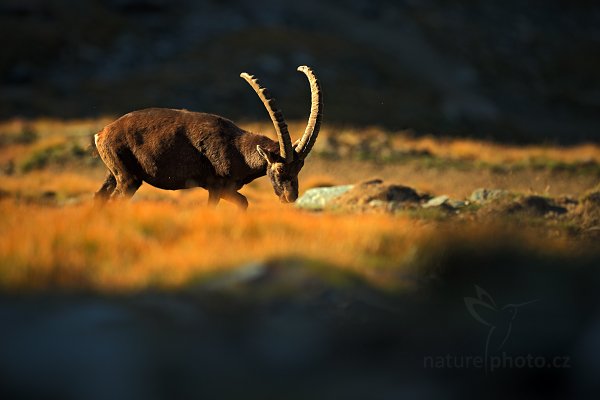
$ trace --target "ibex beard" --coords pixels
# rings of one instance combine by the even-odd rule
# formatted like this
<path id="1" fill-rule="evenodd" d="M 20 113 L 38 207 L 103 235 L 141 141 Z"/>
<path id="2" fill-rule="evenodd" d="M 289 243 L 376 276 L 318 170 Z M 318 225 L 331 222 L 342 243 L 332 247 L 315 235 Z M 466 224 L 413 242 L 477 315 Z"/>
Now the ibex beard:
<path id="1" fill-rule="evenodd" d="M 248 201 L 238 190 L 248 183 L 264 175 L 268 176 L 276 194 L 282 202 L 294 202 L 298 196 L 298 175 L 317 138 L 321 124 L 323 103 L 320 83 L 309 67 L 301 66 L 297 68 L 307 76 L 311 91 L 311 110 L 305 131 L 301 138 L 292 144 L 285 120 L 275 101 L 255 77 L 245 73 L 239 75 L 250 84 L 264 104 L 274 125 L 278 141 L 243 130 L 227 119 L 217 115 L 164 108 L 154 108 L 135 111 L 125 115 L 108 125 L 94 136 L 94 144 L 101 158 L 108 169 L 108 175 L 103 185 L 95 194 L 95 199 L 100 202 L 120 198 L 130 198 L 144 182 L 161 189 L 176 190 L 197 186 L 207 189 L 209 193 L 209 205 L 217 205 L 221 198 L 233 202 L 243 209 L 247 209 Z"/>

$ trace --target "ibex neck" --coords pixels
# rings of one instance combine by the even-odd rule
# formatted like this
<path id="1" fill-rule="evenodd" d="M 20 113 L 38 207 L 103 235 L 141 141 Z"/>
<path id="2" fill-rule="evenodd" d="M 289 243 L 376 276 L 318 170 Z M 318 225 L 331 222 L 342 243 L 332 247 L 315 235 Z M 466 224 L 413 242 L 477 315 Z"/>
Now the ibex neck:
<path id="1" fill-rule="evenodd" d="M 279 146 L 277 142 L 265 136 L 247 132 L 247 133 L 238 137 L 237 140 L 236 146 L 244 158 L 245 162 L 251 171 L 252 174 L 262 173 L 256 177 L 265 175 L 266 173 L 267 161 L 257 152 L 257 146 L 259 145 L 264 149 L 275 153 L 279 153 Z"/>

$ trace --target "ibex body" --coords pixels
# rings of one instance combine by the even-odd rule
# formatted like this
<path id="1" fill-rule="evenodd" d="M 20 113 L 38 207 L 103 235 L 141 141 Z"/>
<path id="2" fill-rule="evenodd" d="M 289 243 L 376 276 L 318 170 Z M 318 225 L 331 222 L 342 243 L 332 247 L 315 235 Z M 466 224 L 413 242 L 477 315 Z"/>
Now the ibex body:
<path id="1" fill-rule="evenodd" d="M 96 148 L 109 171 L 107 179 L 96 195 L 96 199 L 103 200 L 120 197 L 131 197 L 144 181 L 161 189 L 174 190 L 193 187 L 203 187 L 209 191 L 209 203 L 216 205 L 221 198 L 232 201 L 245 209 L 248 204 L 246 198 L 238 192 L 241 187 L 259 177 L 268 175 L 276 193 L 282 202 L 294 202 L 298 195 L 298 174 L 318 135 L 322 114 L 322 99 L 320 85 L 310 68 L 304 66 L 297 68 L 308 77 L 311 89 L 311 111 L 304 135 L 293 146 L 282 114 L 269 94 L 255 78 L 245 73 L 240 74 L 251 85 L 263 102 L 274 124 L 278 141 L 243 130 L 227 119 L 216 115 L 179 110 L 154 108 L 137 111 L 125 115 L 107 126 L 94 137 Z"/>

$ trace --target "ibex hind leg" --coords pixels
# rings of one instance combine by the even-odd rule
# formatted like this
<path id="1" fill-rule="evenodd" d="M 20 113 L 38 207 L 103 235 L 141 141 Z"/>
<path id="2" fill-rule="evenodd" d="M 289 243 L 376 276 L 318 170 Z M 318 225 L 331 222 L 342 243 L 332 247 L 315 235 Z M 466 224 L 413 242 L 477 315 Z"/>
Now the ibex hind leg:
<path id="1" fill-rule="evenodd" d="M 134 177 L 130 176 L 125 176 L 121 175 L 117 181 L 117 185 L 114 191 L 111 196 L 111 200 L 120 198 L 124 199 L 128 199 L 132 197 L 142 184 L 142 181 Z"/>
<path id="2" fill-rule="evenodd" d="M 109 170 L 116 184 L 109 196 L 110 200 L 121 198 L 126 199 L 131 198 L 137 190 L 142 185 L 142 180 L 137 177 L 135 173 L 137 167 L 136 162 L 132 154 L 128 151 L 117 152 L 112 148 L 100 145 L 98 148 L 99 153 L 103 161 Z"/>
<path id="3" fill-rule="evenodd" d="M 116 179 L 113 174 L 109 171 L 105 180 L 105 181 L 99 190 L 95 193 L 94 198 L 95 203 L 100 203 L 98 204 L 104 203 L 108 200 L 116 188 L 117 184 Z"/>

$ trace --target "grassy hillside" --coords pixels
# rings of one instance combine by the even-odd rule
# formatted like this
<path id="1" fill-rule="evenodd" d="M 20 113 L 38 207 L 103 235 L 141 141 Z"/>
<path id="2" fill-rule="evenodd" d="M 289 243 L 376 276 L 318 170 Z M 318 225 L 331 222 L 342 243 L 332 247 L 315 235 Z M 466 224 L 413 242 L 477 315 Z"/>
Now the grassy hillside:
<path id="1" fill-rule="evenodd" d="M 61 122 L 56 120 L 14 121 L 3 124 L 0 152 L 2 208 L 1 279 L 4 289 L 63 287 L 73 289 L 120 291 L 156 286 L 179 287 L 215 271 L 234 268 L 247 263 L 294 258 L 350 270 L 385 286 L 405 286 L 408 282 L 389 280 L 388 276 L 434 262 L 437 253 L 424 254 L 424 249 L 449 247 L 459 238 L 468 243 L 485 243 L 498 232 L 502 237 L 515 230 L 534 251 L 577 253 L 589 248 L 588 238 L 597 222 L 581 223 L 578 202 L 600 177 L 600 147 L 590 144 L 566 148 L 547 146 L 515 147 L 461 139 L 414 138 L 408 132 L 392 133 L 378 128 L 362 131 L 326 126 L 300 177 L 301 193 L 311 187 L 355 183 L 375 178 L 412 187 L 430 196 L 445 195 L 464 200 L 477 188 L 509 190 L 515 198 L 538 195 L 555 200 L 570 213 L 541 219 L 535 213 L 509 217 L 510 204 L 467 208 L 458 213 L 419 208 L 389 214 L 377 212 L 315 214 L 279 204 L 267 179 L 259 179 L 242 190 L 252 205 L 247 214 L 237 212 L 234 206 L 223 202 L 217 210 L 205 209 L 206 191 L 201 189 L 169 192 L 143 185 L 132 204 L 111 205 L 102 209 L 93 208 L 92 194 L 101 185 L 104 168 L 99 158 L 93 158 L 89 146 L 90 137 L 107 119 Z M 268 125 L 247 123 L 248 128 L 269 133 Z M 301 123 L 292 123 L 291 132 L 299 131 Z M 444 239 L 449 231 L 451 240 Z"/>

